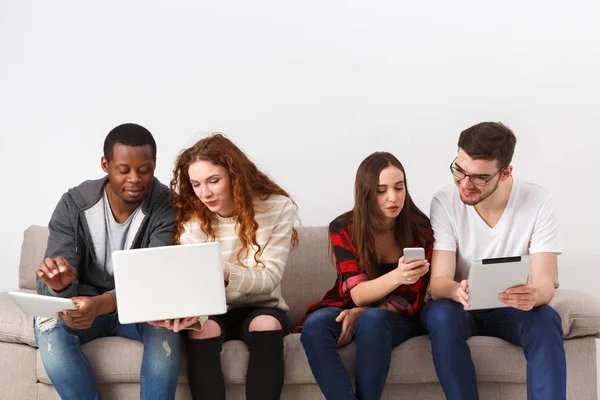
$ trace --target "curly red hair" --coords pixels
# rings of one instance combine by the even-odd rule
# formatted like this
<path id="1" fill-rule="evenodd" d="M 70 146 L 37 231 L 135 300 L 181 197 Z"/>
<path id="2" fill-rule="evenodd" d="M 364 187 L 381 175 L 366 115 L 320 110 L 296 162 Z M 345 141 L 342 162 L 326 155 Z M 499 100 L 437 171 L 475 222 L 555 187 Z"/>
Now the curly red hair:
<path id="1" fill-rule="evenodd" d="M 199 220 L 201 230 L 214 242 L 215 234 L 211 224 L 211 218 L 213 214 L 197 197 L 190 182 L 188 171 L 189 166 L 194 162 L 201 160 L 209 161 L 226 169 L 230 176 L 234 201 L 233 217 L 237 223 L 237 233 L 242 246 L 237 255 L 237 259 L 240 265 L 247 266 L 241 259 L 243 253 L 248 254 L 248 249 L 250 245 L 256 246 L 258 250 L 254 256 L 257 265 L 261 264 L 258 259 L 262 250 L 256 239 L 256 232 L 259 226 L 255 219 L 254 199 L 257 195 L 264 200 L 273 194 L 280 195 L 290 198 L 289 194 L 258 169 L 254 163 L 230 140 L 221 134 L 217 133 L 199 141 L 189 148 L 182 151 L 176 161 L 170 186 L 171 190 L 169 200 L 176 213 L 177 228 L 174 242 L 178 244 L 183 230 L 183 223 L 195 218 Z M 298 232 L 293 228 L 292 235 L 292 245 L 296 246 L 298 242 Z"/>

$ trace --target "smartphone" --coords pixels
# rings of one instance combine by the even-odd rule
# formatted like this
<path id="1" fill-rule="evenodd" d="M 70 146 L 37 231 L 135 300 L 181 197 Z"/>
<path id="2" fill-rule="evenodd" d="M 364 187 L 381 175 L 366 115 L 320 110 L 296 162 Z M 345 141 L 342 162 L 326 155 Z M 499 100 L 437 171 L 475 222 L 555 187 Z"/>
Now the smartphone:
<path id="1" fill-rule="evenodd" d="M 404 248 L 403 252 L 404 258 L 404 263 L 407 264 L 414 261 L 421 260 L 425 259 L 425 253 L 424 248 L 418 247 L 420 248 Z"/>

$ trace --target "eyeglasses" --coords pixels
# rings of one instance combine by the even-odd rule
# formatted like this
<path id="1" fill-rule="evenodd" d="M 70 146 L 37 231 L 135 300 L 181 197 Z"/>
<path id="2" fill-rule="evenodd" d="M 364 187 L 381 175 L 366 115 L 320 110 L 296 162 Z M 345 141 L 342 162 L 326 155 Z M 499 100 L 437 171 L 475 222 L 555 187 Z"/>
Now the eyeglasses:
<path id="1" fill-rule="evenodd" d="M 487 183 L 493 179 L 497 175 L 506 169 L 506 167 L 501 168 L 494 174 L 487 179 L 474 175 L 467 174 L 462 171 L 458 170 L 455 164 L 456 157 L 450 165 L 450 170 L 452 174 L 460 180 L 465 179 L 463 178 L 468 177 L 469 181 L 476 186 L 485 187 Z"/>

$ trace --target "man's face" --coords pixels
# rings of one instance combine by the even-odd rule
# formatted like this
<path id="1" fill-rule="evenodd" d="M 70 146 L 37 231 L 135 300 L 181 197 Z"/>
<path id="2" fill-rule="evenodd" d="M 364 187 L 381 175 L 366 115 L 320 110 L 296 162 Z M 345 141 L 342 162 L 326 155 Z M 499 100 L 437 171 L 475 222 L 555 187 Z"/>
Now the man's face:
<path id="1" fill-rule="evenodd" d="M 152 149 L 150 145 L 138 146 L 127 146 L 116 142 L 113 149 L 113 155 L 110 163 L 104 156 L 101 161 L 102 169 L 108 174 L 109 180 L 108 189 L 125 203 L 130 204 L 139 204 L 142 202 L 152 186 L 155 167 L 155 163 L 152 156 Z"/>
<path id="2" fill-rule="evenodd" d="M 488 181 L 484 187 L 473 184 L 468 177 L 460 179 L 453 175 L 454 180 L 459 190 L 461 201 L 465 204 L 475 206 L 493 194 L 498 188 L 500 181 L 507 179 L 510 175 L 512 169 L 511 165 L 502 172 L 498 173 L 500 167 L 497 160 L 485 160 L 473 159 L 465 152 L 459 148 L 458 155 L 454 163 L 456 170 L 463 173 L 486 180 L 492 177 L 492 179 Z"/>

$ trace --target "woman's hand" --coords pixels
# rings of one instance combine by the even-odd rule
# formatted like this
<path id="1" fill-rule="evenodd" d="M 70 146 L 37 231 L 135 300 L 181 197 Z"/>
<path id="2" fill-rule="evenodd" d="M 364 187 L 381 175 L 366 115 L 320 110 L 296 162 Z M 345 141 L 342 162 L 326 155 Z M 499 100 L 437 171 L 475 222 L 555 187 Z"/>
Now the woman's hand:
<path id="1" fill-rule="evenodd" d="M 369 307 L 355 307 L 357 308 L 347 309 L 342 311 L 336 318 L 336 322 L 342 323 L 342 330 L 338 338 L 337 347 L 343 346 L 347 344 L 351 341 L 354 334 L 354 329 L 359 316 Z"/>
<path id="2" fill-rule="evenodd" d="M 393 305 L 386 301 L 385 303 L 379 305 L 378 308 L 384 309 L 388 311 L 397 313 L 400 311 L 393 306 Z"/>
<path id="3" fill-rule="evenodd" d="M 227 263 L 223 263 L 223 274 L 224 278 L 225 286 L 227 286 L 229 281 L 230 271 L 229 265 Z"/>
<path id="4" fill-rule="evenodd" d="M 417 280 L 428 272 L 430 264 L 427 260 L 418 260 L 411 262 L 407 264 L 404 263 L 404 256 L 400 258 L 398 263 L 398 267 L 394 270 L 397 278 L 401 285 L 409 285 L 414 284 Z"/>

